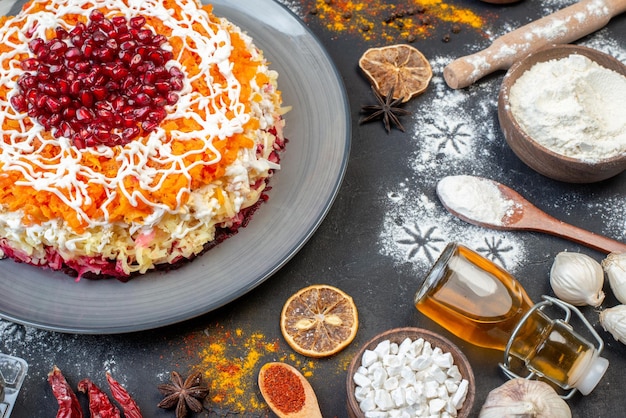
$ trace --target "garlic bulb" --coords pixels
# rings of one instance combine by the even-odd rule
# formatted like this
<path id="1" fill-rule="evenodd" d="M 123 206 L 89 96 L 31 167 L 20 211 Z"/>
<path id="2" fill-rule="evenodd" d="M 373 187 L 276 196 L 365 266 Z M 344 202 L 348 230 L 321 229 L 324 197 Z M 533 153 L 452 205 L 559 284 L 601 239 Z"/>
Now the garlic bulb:
<path id="1" fill-rule="evenodd" d="M 603 260 L 601 264 L 607 275 L 611 289 L 616 297 L 622 304 L 626 304 L 626 253 L 611 253 Z"/>
<path id="2" fill-rule="evenodd" d="M 554 292 L 558 298 L 577 306 L 588 305 L 596 307 L 600 305 L 603 301 L 605 296 L 602 290 L 604 279 L 604 273 L 601 265 L 594 259 L 584 254 L 580 253 L 561 252 L 556 256 L 550 272 L 550 283 Z"/>
<path id="3" fill-rule="evenodd" d="M 626 305 L 619 305 L 603 310 L 600 314 L 599 319 L 602 326 L 607 332 L 611 333 L 614 338 L 624 344 L 626 344 Z"/>
<path id="4" fill-rule="evenodd" d="M 571 411 L 568 405 L 556 392 L 551 386 L 544 382 L 536 380 L 529 380 L 521 378 L 515 378 L 492 390 L 488 395 L 479 413 L 479 418 L 513 418 L 522 417 L 545 418 L 571 418 Z"/>

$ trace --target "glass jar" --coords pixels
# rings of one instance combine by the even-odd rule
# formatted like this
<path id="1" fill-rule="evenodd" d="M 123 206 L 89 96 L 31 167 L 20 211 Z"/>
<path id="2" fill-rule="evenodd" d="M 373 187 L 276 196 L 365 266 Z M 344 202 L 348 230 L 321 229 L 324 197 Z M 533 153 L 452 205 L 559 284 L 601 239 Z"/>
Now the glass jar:
<path id="1" fill-rule="evenodd" d="M 603 346 L 602 340 L 575 307 L 553 298 L 545 297 L 543 302 L 535 305 L 518 281 L 508 272 L 477 253 L 457 243 L 449 243 L 429 272 L 415 297 L 415 305 L 418 310 L 458 337 L 475 345 L 506 352 L 503 368 L 509 377 L 518 376 L 508 367 L 511 356 L 521 361 L 531 374 L 546 378 L 565 390 L 576 389 L 586 395 L 593 390 L 606 371 L 609 361 L 599 356 Z M 598 347 L 592 344 L 573 330 L 569 320 L 572 312 L 578 315 L 598 342 Z M 549 305 L 555 305 L 565 311 L 565 319 L 551 319 L 543 309 Z"/>

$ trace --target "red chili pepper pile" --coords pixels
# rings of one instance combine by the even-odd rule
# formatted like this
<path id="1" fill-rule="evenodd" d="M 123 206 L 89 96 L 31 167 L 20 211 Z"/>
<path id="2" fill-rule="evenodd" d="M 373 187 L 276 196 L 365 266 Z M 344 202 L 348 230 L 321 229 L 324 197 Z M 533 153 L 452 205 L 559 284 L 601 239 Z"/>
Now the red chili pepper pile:
<path id="1" fill-rule="evenodd" d="M 83 413 L 80 404 L 76 395 L 58 367 L 54 366 L 52 371 L 48 375 L 48 381 L 57 400 L 59 407 L 57 414 L 57 418 L 83 418 Z M 78 387 L 79 391 L 87 394 L 89 398 L 89 409 L 92 416 L 104 418 L 121 418 L 119 409 L 112 403 L 107 395 L 94 383 L 89 379 L 85 378 L 79 382 Z M 106 376 L 113 398 L 122 406 L 125 418 L 143 418 L 140 409 L 125 388 L 119 384 L 108 372 Z"/>

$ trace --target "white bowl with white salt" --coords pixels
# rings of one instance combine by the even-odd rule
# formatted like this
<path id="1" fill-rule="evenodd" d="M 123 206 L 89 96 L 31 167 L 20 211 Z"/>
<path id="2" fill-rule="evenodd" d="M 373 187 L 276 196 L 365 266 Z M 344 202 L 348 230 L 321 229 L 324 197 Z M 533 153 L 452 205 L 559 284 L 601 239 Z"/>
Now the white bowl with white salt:
<path id="1" fill-rule="evenodd" d="M 530 167 L 541 174 L 560 181 L 574 183 L 589 183 L 608 179 L 626 170 L 626 66 L 614 57 L 591 48 L 575 45 L 552 45 L 534 52 L 512 66 L 504 77 L 498 99 L 498 116 L 506 141 L 517 156 Z"/>
<path id="2" fill-rule="evenodd" d="M 348 369 L 347 379 L 348 413 L 351 418 L 374 417 L 394 417 L 433 416 L 468 417 L 472 411 L 475 397 L 475 383 L 472 368 L 462 351 L 445 337 L 425 329 L 410 327 L 393 329 L 379 334 L 366 343 L 354 357 Z"/>

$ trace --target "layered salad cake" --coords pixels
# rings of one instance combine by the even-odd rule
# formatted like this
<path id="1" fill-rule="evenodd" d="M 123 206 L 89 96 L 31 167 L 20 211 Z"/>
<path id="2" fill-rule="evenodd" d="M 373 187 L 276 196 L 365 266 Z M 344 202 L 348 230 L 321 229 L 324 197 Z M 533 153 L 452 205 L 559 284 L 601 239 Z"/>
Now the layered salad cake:
<path id="1" fill-rule="evenodd" d="M 80 278 L 117 278 L 123 281 L 156 268 L 171 268 L 187 262 L 244 226 L 259 203 L 266 199 L 267 181 L 279 166 L 279 154 L 284 146 L 281 94 L 277 88 L 277 75 L 248 35 L 225 19 L 214 15 L 211 7 L 192 0 L 32 0 L 16 16 L 0 17 L 0 122 L 3 130 L 0 145 L 0 248 L 4 257 L 44 268 L 62 270 Z"/>

